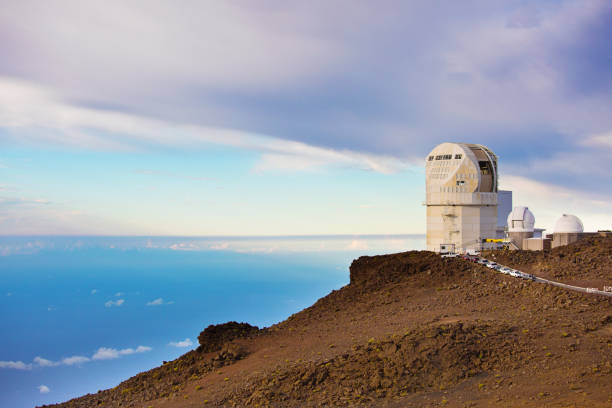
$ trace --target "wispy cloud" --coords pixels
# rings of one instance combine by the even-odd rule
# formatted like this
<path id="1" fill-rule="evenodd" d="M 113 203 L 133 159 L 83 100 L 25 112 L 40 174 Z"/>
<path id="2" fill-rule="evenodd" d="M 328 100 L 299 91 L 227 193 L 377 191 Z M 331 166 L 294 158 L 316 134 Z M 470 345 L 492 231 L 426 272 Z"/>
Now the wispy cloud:
<path id="1" fill-rule="evenodd" d="M 115 301 L 111 300 L 107 301 L 104 305 L 108 308 L 113 307 L 113 306 L 118 307 L 123 305 L 125 301 L 124 299 L 119 299 Z"/>
<path id="2" fill-rule="evenodd" d="M 169 345 L 172 346 L 176 347 L 181 348 L 191 347 L 193 344 L 192 340 L 188 338 L 184 339 L 184 340 L 176 342 L 170 342 Z"/>
<path id="3" fill-rule="evenodd" d="M 54 361 L 43 358 L 38 356 L 33 359 L 33 365 L 40 367 L 52 367 L 64 365 L 65 366 L 71 366 L 76 365 L 78 366 L 88 362 L 91 360 L 89 357 L 76 355 L 74 356 L 66 357 L 58 361 Z"/>
<path id="4" fill-rule="evenodd" d="M 83 356 L 70 356 L 72 357 L 68 357 L 61 360 L 61 364 L 66 366 L 79 365 L 90 361 L 90 358 Z"/>
<path id="5" fill-rule="evenodd" d="M 32 368 L 32 366 L 33 365 L 24 363 L 21 361 L 0 361 L 0 368 L 5 368 L 21 370 L 28 370 Z"/>
<path id="6" fill-rule="evenodd" d="M 33 362 L 37 365 L 41 367 L 48 367 L 57 366 L 61 364 L 61 362 L 55 362 L 38 356 L 34 358 Z"/>
<path id="7" fill-rule="evenodd" d="M 164 299 L 162 298 L 158 298 L 156 299 L 155 299 L 146 303 L 146 306 L 154 306 L 167 305 L 174 304 L 174 301 L 164 301 Z"/>
<path id="8" fill-rule="evenodd" d="M 566 187 L 562 187 L 552 184 L 535 181 L 524 177 L 516 176 L 505 176 L 501 181 L 500 187 L 513 190 L 513 204 L 528 206 L 534 213 L 536 220 L 536 228 L 546 228 L 550 233 L 556 221 L 564 213 L 574 214 L 581 219 L 587 231 L 594 231 L 598 229 L 607 228 L 612 224 L 612 203 L 593 192 L 589 194 Z"/>
<path id="9" fill-rule="evenodd" d="M 106 360 L 119 358 L 121 356 L 134 354 L 147 352 L 153 349 L 151 347 L 143 346 L 139 346 L 135 349 L 131 348 L 123 349 L 118 349 L 102 347 L 98 349 L 94 355 L 92 356 L 92 360 Z"/>
<path id="10" fill-rule="evenodd" d="M 608 149 L 612 149 L 612 129 L 611 131 L 604 133 L 595 134 L 587 137 L 585 139 L 582 143 L 585 145 L 589 146 L 602 147 Z"/>
<path id="11" fill-rule="evenodd" d="M 90 295 L 93 295 L 97 293 L 99 291 L 96 289 L 92 289 L 90 293 L 92 294 Z"/>
<path id="12" fill-rule="evenodd" d="M 50 392 L 50 388 L 48 386 L 44 385 L 39 385 L 37 388 L 41 394 L 49 393 Z"/>
<path id="13" fill-rule="evenodd" d="M 124 113 L 70 105 L 62 102 L 48 90 L 16 80 L 0 78 L 0 104 L 6 101 L 11 108 L 0 117 L 0 127 L 19 130 L 22 139 L 29 139 L 33 143 L 69 145 L 93 149 L 130 150 L 158 146 L 188 149 L 202 149 L 214 144 L 259 152 L 263 154 L 261 163 L 254 167 L 256 171 L 277 170 L 302 170 L 331 165 L 351 166 L 384 173 L 398 171 L 408 165 L 395 157 L 354 152 L 347 149 L 338 150 L 313 146 L 306 143 L 280 139 L 256 133 L 227 128 L 184 125 Z M 48 132 L 31 132 L 27 129 L 43 126 Z M 115 138 L 115 134 L 122 134 L 121 142 Z"/>

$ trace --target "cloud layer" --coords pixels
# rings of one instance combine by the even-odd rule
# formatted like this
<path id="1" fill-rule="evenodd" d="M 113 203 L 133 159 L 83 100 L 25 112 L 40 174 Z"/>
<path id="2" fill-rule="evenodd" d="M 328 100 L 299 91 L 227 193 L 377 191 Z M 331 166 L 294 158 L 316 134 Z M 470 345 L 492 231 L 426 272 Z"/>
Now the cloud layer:
<path id="1" fill-rule="evenodd" d="M 502 174 L 572 191 L 575 195 L 590 194 L 609 202 L 612 195 L 606 188 L 612 169 L 612 73 L 611 69 L 612 4 L 604 0 L 565 0 L 553 2 L 423 1 L 379 3 L 351 1 L 291 3 L 270 1 L 221 3 L 190 2 L 179 8 L 163 3 L 113 1 L 87 8 L 75 0 L 65 0 L 49 7 L 27 1 L 14 2 L 0 10 L 0 50 L 4 57 L 0 70 L 0 142 L 7 146 L 33 146 L 44 149 L 82 149 L 112 153 L 174 151 L 190 154 L 221 146 L 235 151 L 255 153 L 258 158 L 250 170 L 255 173 L 280 173 L 350 167 L 387 174 L 416 168 L 431 148 L 444 140 L 484 143 L 500 156 Z M 104 230 L 111 222 L 81 211 L 74 212 L 42 197 L 27 197 L 4 183 L 0 188 L 0 228 L 39 233 L 66 229 L 53 220 L 71 220 L 72 224 Z M 215 177 L 176 174 L 172 169 L 131 169 L 141 175 L 206 182 Z"/>

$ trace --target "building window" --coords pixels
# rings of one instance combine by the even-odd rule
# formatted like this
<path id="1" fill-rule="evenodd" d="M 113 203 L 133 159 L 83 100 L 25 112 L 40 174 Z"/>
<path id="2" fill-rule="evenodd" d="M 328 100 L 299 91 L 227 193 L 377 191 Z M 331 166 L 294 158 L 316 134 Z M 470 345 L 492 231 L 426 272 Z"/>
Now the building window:
<path id="1" fill-rule="evenodd" d="M 461 159 L 462 158 L 462 154 L 456 154 L 455 157 L 455 159 Z"/>
<path id="2" fill-rule="evenodd" d="M 428 161 L 432 161 L 434 158 L 434 156 L 429 156 Z"/>
<path id="3" fill-rule="evenodd" d="M 492 174 L 490 163 L 487 161 L 479 161 L 479 165 L 481 173 L 481 174 L 486 175 Z"/>

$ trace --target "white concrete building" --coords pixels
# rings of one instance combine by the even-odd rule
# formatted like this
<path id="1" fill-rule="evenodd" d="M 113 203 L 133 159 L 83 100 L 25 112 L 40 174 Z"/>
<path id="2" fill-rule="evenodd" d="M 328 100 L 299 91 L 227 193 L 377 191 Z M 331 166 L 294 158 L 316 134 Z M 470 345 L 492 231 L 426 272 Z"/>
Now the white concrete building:
<path id="1" fill-rule="evenodd" d="M 431 251 L 466 251 L 472 249 L 480 249 L 485 245 L 481 242 L 487 238 L 495 238 L 498 224 L 498 191 L 497 156 L 483 145 L 456 143 L 442 143 L 434 148 L 426 159 L 426 193 L 427 219 L 427 249 Z"/>

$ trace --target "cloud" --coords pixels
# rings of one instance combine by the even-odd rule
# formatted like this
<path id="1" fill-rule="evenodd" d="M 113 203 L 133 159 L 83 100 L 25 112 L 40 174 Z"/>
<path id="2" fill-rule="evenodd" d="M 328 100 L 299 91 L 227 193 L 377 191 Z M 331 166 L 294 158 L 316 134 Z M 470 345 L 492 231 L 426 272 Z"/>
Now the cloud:
<path id="1" fill-rule="evenodd" d="M 92 360 L 102 360 L 115 359 L 121 356 L 147 352 L 153 349 L 151 347 L 143 346 L 139 346 L 135 349 L 129 348 L 120 350 L 112 348 L 100 347 L 92 357 Z"/>
<path id="2" fill-rule="evenodd" d="M 113 151 L 167 149 L 195 151 L 219 145 L 257 152 L 260 156 L 252 171 L 317 171 L 328 166 L 360 168 L 384 173 L 408 169 L 418 164 L 432 146 L 448 139 L 484 143 L 493 149 L 514 176 L 584 192 L 600 191 L 612 172 L 609 132 L 612 128 L 612 75 L 609 64 L 612 9 L 610 2 L 595 0 L 565 0 L 553 2 L 446 2 L 444 14 L 434 3 L 424 1 L 377 4 L 360 0 L 329 2 L 273 2 L 260 7 L 238 4 L 193 3 L 179 9 L 163 3 L 149 5 L 145 16 L 135 6 L 115 1 L 112 7 L 96 6 L 83 11 L 69 1 L 43 13 L 31 13 L 26 3 L 16 2 L 0 10 L 0 47 L 9 55 L 2 67 L 0 85 L 0 142 Z M 0 230 L 26 233 L 24 225 L 35 225 L 56 234 L 49 220 L 70 219 L 70 225 L 92 225 L 85 219 L 53 204 L 19 203 L 31 207 L 27 216 L 13 212 L 0 214 Z M 184 177 L 145 168 L 141 174 L 160 177 Z M 108 69 L 107 61 L 122 61 Z M 609 201 L 612 193 L 604 191 L 602 195 Z M 163 18 L 164 26 L 154 23 Z"/>
<path id="3" fill-rule="evenodd" d="M 38 356 L 34 358 L 33 363 L 41 367 L 50 367 L 57 366 L 61 364 L 60 362 L 55 362 Z"/>
<path id="4" fill-rule="evenodd" d="M 73 357 L 68 357 L 61 360 L 61 364 L 69 366 L 76 365 L 80 365 L 82 364 L 90 361 L 90 358 L 83 356 L 71 356 Z"/>
<path id="5" fill-rule="evenodd" d="M 187 339 L 181 341 L 175 342 L 170 342 L 169 345 L 172 346 L 176 347 L 181 348 L 191 347 L 193 344 L 192 340 L 188 338 L 185 338 Z"/>
<path id="6" fill-rule="evenodd" d="M 97 360 L 114 359 L 119 357 L 119 351 L 115 349 L 102 347 L 98 349 L 98 350 L 92 357 L 93 360 Z"/>
<path id="7" fill-rule="evenodd" d="M 90 357 L 78 355 L 63 358 L 58 361 L 54 361 L 38 356 L 34 358 L 32 364 L 25 364 L 21 362 L 3 362 L 8 364 L 2 365 L 0 361 L 0 367 L 22 369 L 31 369 L 33 365 L 42 368 L 46 367 L 67 366 L 78 366 L 96 360 L 104 360 L 115 359 L 123 356 L 147 352 L 153 349 L 150 347 L 141 345 L 135 348 L 115 349 L 116 348 L 101 347 Z"/>
<path id="8" fill-rule="evenodd" d="M 21 370 L 29 370 L 33 367 L 32 366 L 31 364 L 26 364 L 21 361 L 0 361 L 0 368 L 5 368 Z"/>
<path id="9" fill-rule="evenodd" d="M 326 166 L 348 166 L 389 173 L 415 166 L 432 146 L 449 138 L 486 143 L 507 162 L 517 166 L 530 158 L 571 152 L 589 135 L 607 134 L 612 128 L 612 78 L 608 65 L 609 45 L 600 39 L 609 37 L 612 6 L 603 0 L 567 0 L 541 3 L 487 3 L 472 1 L 445 5 L 447 13 L 424 1 L 380 6 L 366 1 L 340 2 L 324 6 L 313 2 L 268 4 L 264 9 L 243 5 L 191 4 L 184 13 L 164 4 L 152 5 L 146 17 L 124 3 L 85 12 L 97 15 L 94 23 L 84 24 L 73 17 L 76 12 L 69 2 L 41 16 L 29 14 L 26 6 L 17 4 L 0 11 L 0 21 L 12 40 L 0 43 L 12 56 L 5 65 L 0 95 L 5 108 L 0 115 L 0 126 L 8 132 L 1 138 L 12 143 L 35 143 L 112 150 L 166 148 L 193 150 L 219 144 L 261 153 L 253 171 L 316 170 Z M 562 185 L 562 176 L 552 173 L 532 173 L 532 179 Z M 165 177 L 198 177 L 142 168 L 142 174 Z M 217 16 L 210 24 L 195 24 L 188 15 Z M 112 70 L 102 70 L 103 61 L 123 61 Z M 596 153 L 595 145 L 585 145 L 586 153 Z M 51 64 L 47 49 L 57 50 Z M 66 21 L 71 21 L 72 34 L 65 31 Z M 153 24 L 162 15 L 165 26 Z M 119 40 L 123 48 L 107 46 Z M 245 73 L 241 60 L 251 67 Z M 157 38 L 156 47 L 151 47 L 151 38 Z M 609 174 L 609 166 L 597 173 Z"/>
<path id="10" fill-rule="evenodd" d="M 104 303 L 105 307 L 109 308 L 114 306 L 118 307 L 123 305 L 124 303 L 124 299 L 119 299 L 115 301 L 110 300 Z"/>
<path id="11" fill-rule="evenodd" d="M 607 132 L 599 134 L 592 135 L 586 138 L 583 142 L 584 145 L 598 147 L 602 147 L 608 149 L 612 149 L 612 131 Z"/>
<path id="12" fill-rule="evenodd" d="M 553 184 L 539 182 L 518 176 L 504 176 L 499 187 L 513 191 L 513 206 L 521 205 L 529 207 L 535 215 L 537 228 L 545 228 L 550 234 L 556 221 L 563 214 L 567 213 L 576 215 L 581 219 L 585 227 L 585 231 L 595 231 L 599 229 L 609 229 L 612 224 L 612 203 L 593 192 L 589 194 L 566 187 L 560 187 Z"/>
<path id="13" fill-rule="evenodd" d="M 93 235 L 104 233 L 110 230 L 117 232 L 124 232 L 134 227 L 129 221 L 120 223 L 110 219 L 71 208 L 61 203 L 57 203 L 43 199 L 32 199 L 21 197 L 1 196 L 0 201 L 0 229 L 4 234 L 11 235 L 70 235 L 87 233 Z M 33 252 L 32 248 L 9 248 L 5 245 L 0 245 L 0 256 L 21 253 L 28 251 Z M 0 125 L 0 139 L 2 139 L 2 130 Z M 37 251 L 44 248 L 38 248 L 33 251 Z"/>
<path id="14" fill-rule="evenodd" d="M 96 294 L 98 291 L 97 289 L 92 289 L 91 292 L 92 295 Z"/>
<path id="15" fill-rule="evenodd" d="M 54 361 L 43 358 L 38 356 L 33 359 L 33 364 L 39 367 L 54 367 L 63 365 L 66 366 L 71 366 L 75 365 L 79 366 L 90 361 L 91 359 L 87 357 L 83 356 L 75 355 L 76 356 L 67 357 L 62 359 L 58 361 Z"/>
<path id="16" fill-rule="evenodd" d="M 32 363 L 27 364 L 21 361 L 0 361 L 0 368 L 4 368 L 22 370 L 30 370 L 34 367 L 44 368 L 62 366 L 79 366 L 94 360 L 104 360 L 115 359 L 124 356 L 148 352 L 152 350 L 151 347 L 139 345 L 138 347 L 134 348 L 117 349 L 104 347 L 100 347 L 91 357 L 76 355 L 69 357 L 65 357 L 58 361 L 54 361 L 38 356 L 34 358 Z"/>
<path id="17" fill-rule="evenodd" d="M 114 296 L 116 297 L 120 297 L 124 295 L 124 293 L 120 292 L 116 292 Z"/>
<path id="18" fill-rule="evenodd" d="M 50 388 L 48 386 L 44 385 L 39 385 L 37 388 L 41 394 L 49 393 L 50 392 Z"/>
<path id="19" fill-rule="evenodd" d="M 146 303 L 146 306 L 150 306 L 169 305 L 174 304 L 174 301 L 164 301 L 163 298 L 159 298 L 155 299 Z"/>
<path id="20" fill-rule="evenodd" d="M 50 92 L 30 84 L 0 77 L 0 105 L 3 101 L 3 95 L 13 108 L 0 117 L 0 126 L 18 132 L 22 142 L 28 140 L 33 143 L 74 146 L 93 149 L 114 150 L 127 150 L 152 148 L 156 146 L 181 148 L 190 150 L 208 148 L 211 144 L 224 145 L 263 153 L 261 162 L 255 166 L 255 171 L 282 170 L 301 170 L 333 165 L 348 166 L 386 173 L 402 170 L 408 165 L 395 157 L 354 152 L 347 149 L 337 150 L 312 146 L 301 142 L 285 140 L 256 133 L 228 128 L 180 124 L 118 112 L 70 105 L 62 102 Z M 28 129 L 43 127 L 48 132 L 32 132 Z M 123 134 L 119 142 L 115 134 Z"/>

